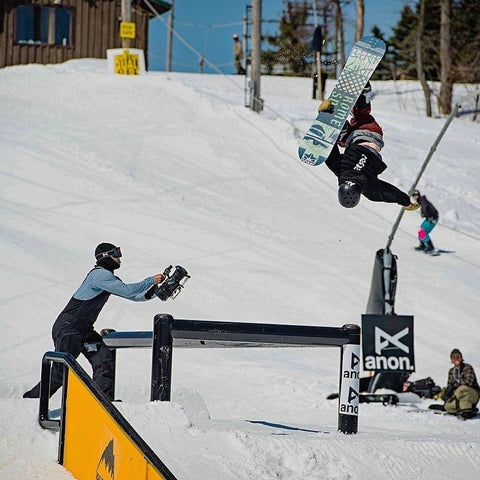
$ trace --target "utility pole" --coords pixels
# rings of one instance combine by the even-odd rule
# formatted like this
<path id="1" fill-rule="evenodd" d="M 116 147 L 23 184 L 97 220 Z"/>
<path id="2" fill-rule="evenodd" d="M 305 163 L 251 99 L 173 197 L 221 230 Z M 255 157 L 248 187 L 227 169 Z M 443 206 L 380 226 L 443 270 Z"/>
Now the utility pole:
<path id="1" fill-rule="evenodd" d="M 167 36 L 167 44 L 166 67 L 166 71 L 171 71 L 172 57 L 173 36 L 174 18 L 174 0 L 171 0 L 171 7 L 169 16 Z"/>
<path id="2" fill-rule="evenodd" d="M 263 109 L 263 102 L 260 96 L 261 59 L 261 0 L 252 0 L 252 52 L 251 75 L 253 94 L 253 99 L 251 107 L 257 113 Z"/>
<path id="3" fill-rule="evenodd" d="M 121 11 L 122 21 L 125 22 L 131 22 L 131 15 L 132 11 L 131 6 L 131 0 L 122 0 L 121 7 Z M 124 38 L 123 36 L 122 41 L 122 48 L 127 49 L 130 47 L 130 39 L 128 38 Z"/>

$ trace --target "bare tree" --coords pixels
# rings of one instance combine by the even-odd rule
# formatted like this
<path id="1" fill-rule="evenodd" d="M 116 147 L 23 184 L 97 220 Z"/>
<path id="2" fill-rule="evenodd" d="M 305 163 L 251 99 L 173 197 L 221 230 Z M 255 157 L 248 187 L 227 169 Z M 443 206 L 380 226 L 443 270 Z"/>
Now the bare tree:
<path id="1" fill-rule="evenodd" d="M 450 114 L 452 110 L 451 104 L 452 104 L 453 79 L 452 64 L 451 28 L 451 20 L 450 16 L 451 6 L 451 0 L 440 0 L 441 17 L 440 18 L 440 79 L 441 83 L 438 101 L 439 103 L 439 111 L 443 114 Z"/>
<path id="2" fill-rule="evenodd" d="M 341 8 L 340 0 L 336 0 L 334 1 L 336 13 L 336 42 L 337 50 L 340 54 L 340 59 L 337 65 L 337 73 L 339 72 L 346 61 L 345 56 L 345 44 L 344 39 L 343 20 L 343 16 Z"/>
<path id="3" fill-rule="evenodd" d="M 356 5 L 356 24 L 355 41 L 357 41 L 363 36 L 364 26 L 364 10 L 365 12 L 364 0 L 357 0 Z"/>
<path id="4" fill-rule="evenodd" d="M 431 90 L 426 80 L 423 55 L 423 37 L 425 25 L 425 0 L 420 0 L 419 9 L 418 23 L 416 47 L 417 65 L 417 75 L 422 87 L 425 96 L 426 112 L 427 117 L 432 117 Z"/>

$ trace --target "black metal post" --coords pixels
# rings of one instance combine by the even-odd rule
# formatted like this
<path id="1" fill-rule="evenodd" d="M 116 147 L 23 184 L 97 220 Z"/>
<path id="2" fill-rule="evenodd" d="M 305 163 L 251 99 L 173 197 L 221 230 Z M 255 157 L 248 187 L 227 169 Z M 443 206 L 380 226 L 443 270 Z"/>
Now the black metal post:
<path id="1" fill-rule="evenodd" d="M 173 321 L 173 316 L 166 314 L 159 314 L 154 317 L 153 337 L 152 360 L 151 395 L 150 400 L 170 401 L 173 345 L 172 329 Z"/>
<path id="2" fill-rule="evenodd" d="M 107 346 L 110 351 L 112 356 L 113 368 L 114 377 L 113 378 L 113 385 L 114 399 L 115 397 L 116 373 L 116 350 L 115 348 L 111 348 Z M 116 329 L 106 328 L 101 330 L 100 334 L 102 338 L 108 334 L 116 332 Z"/>
<path id="3" fill-rule="evenodd" d="M 48 412 L 49 402 L 50 394 L 49 396 L 50 388 L 50 378 L 52 363 L 51 361 L 46 359 L 44 355 L 42 360 L 41 373 L 40 391 L 39 406 L 39 423 L 49 420 Z"/>
<path id="4" fill-rule="evenodd" d="M 61 358 L 64 354 L 60 352 L 46 352 L 42 358 L 41 375 L 38 422 L 42 428 L 46 428 L 58 430 L 60 427 L 60 421 L 49 418 L 50 385 L 51 381 L 52 359 Z M 64 389 L 65 391 L 66 375 L 67 375 L 65 367 L 62 362 L 61 367 L 63 370 L 63 381 Z"/>
<path id="5" fill-rule="evenodd" d="M 360 329 L 359 325 L 349 324 L 342 327 L 349 332 L 350 336 L 349 343 L 341 346 L 340 384 L 339 393 L 338 426 L 338 430 L 343 433 L 348 434 L 357 433 L 358 429 L 358 418 L 360 382 L 359 378 L 360 372 Z"/>

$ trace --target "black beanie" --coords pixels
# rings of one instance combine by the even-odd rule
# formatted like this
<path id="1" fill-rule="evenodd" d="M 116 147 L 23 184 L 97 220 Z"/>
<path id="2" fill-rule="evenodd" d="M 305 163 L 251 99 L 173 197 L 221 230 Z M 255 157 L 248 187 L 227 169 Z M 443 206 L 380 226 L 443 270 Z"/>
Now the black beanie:
<path id="1" fill-rule="evenodd" d="M 112 258 L 110 256 L 97 258 L 97 254 L 98 255 L 109 252 L 115 248 L 116 248 L 114 244 L 108 243 L 101 243 L 96 247 L 95 252 L 95 256 L 97 261 L 96 265 L 100 266 L 112 272 L 120 267 L 120 264 L 118 263 Z"/>
<path id="2" fill-rule="evenodd" d="M 450 358 L 455 354 L 459 354 L 463 359 L 463 356 L 461 352 L 458 348 L 454 348 L 451 352 L 450 354 Z"/>
<path id="3" fill-rule="evenodd" d="M 99 254 L 106 253 L 114 249 L 115 247 L 116 246 L 110 243 L 102 243 L 98 245 L 95 250 L 95 257 L 98 261 L 99 258 L 97 257 Z"/>

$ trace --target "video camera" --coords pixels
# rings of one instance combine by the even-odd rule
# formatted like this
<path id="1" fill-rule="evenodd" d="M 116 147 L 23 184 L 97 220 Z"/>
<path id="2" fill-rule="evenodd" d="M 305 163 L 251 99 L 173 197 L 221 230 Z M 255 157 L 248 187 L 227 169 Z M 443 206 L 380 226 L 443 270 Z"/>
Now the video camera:
<path id="1" fill-rule="evenodd" d="M 176 266 L 174 271 L 172 273 L 172 265 L 171 265 L 165 269 L 163 273 L 166 278 L 161 284 L 155 285 L 145 294 L 145 298 L 149 299 L 156 295 L 160 300 L 165 301 L 171 298 L 175 298 L 181 291 L 184 287 L 185 282 L 191 277 L 184 268 L 178 265 Z"/>

